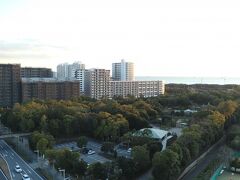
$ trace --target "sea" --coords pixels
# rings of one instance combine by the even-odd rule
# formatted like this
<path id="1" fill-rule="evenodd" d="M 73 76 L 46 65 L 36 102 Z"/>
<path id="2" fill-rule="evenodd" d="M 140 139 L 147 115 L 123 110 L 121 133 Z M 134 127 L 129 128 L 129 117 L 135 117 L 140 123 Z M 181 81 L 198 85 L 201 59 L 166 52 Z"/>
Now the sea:
<path id="1" fill-rule="evenodd" d="M 187 85 L 196 84 L 215 84 L 220 85 L 235 84 L 240 85 L 240 77 L 177 77 L 159 76 L 138 76 L 134 78 L 137 80 L 161 80 L 165 82 L 165 84 L 189 84 Z"/>

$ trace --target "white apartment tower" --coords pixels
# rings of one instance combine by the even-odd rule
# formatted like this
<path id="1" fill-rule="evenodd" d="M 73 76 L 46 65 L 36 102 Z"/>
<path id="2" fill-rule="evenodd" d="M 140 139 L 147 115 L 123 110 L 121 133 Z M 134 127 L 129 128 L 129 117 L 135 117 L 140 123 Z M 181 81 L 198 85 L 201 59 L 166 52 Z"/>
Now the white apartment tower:
<path id="1" fill-rule="evenodd" d="M 68 77 L 68 64 L 66 63 L 62 63 L 64 64 L 59 64 L 57 67 L 57 78 L 62 79 L 64 79 Z"/>
<path id="2" fill-rule="evenodd" d="M 70 78 L 75 78 L 75 74 L 76 70 L 81 69 L 85 69 L 85 64 L 82 64 L 82 63 L 78 61 L 79 62 L 74 62 L 73 64 L 63 63 L 64 64 L 59 64 L 57 67 L 57 78 L 63 79 Z"/>
<path id="3" fill-rule="evenodd" d="M 109 85 L 110 79 L 110 70 L 100 69 L 90 69 L 85 71 L 85 91 L 85 95 L 95 99 L 108 98 L 110 93 L 109 89 L 110 87 L 110 83 Z"/>
<path id="4" fill-rule="evenodd" d="M 84 95 L 85 93 L 85 71 L 87 70 L 83 69 L 77 69 L 75 72 L 75 77 L 80 83 L 80 95 Z"/>
<path id="5" fill-rule="evenodd" d="M 134 79 L 134 63 L 130 62 L 126 62 L 125 60 L 121 60 L 121 62 L 117 63 L 112 63 L 112 79 L 115 81 L 133 81 Z"/>

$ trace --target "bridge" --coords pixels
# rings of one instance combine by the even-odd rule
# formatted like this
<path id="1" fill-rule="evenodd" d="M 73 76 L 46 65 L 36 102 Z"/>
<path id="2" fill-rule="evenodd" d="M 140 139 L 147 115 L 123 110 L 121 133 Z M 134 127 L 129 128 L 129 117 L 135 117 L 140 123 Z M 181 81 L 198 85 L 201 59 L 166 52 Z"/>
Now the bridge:
<path id="1" fill-rule="evenodd" d="M 6 134 L 0 135 L 0 139 L 2 139 L 15 137 L 19 138 L 18 137 L 31 135 L 33 133 L 9 133 L 11 134 Z"/>

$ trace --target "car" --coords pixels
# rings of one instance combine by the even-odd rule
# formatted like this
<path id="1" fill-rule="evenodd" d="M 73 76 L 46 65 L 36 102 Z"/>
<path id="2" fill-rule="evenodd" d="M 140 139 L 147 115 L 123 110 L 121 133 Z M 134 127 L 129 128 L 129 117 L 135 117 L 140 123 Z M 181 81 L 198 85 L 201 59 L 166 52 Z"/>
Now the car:
<path id="1" fill-rule="evenodd" d="M 22 171 L 21 167 L 18 165 L 15 166 L 15 170 L 17 173 L 21 173 Z"/>
<path id="2" fill-rule="evenodd" d="M 126 151 L 129 153 L 131 153 L 132 149 L 133 148 L 130 148 Z"/>
<path id="3" fill-rule="evenodd" d="M 23 174 L 22 176 L 22 180 L 30 180 L 30 178 L 27 174 Z"/>
<path id="4" fill-rule="evenodd" d="M 82 150 L 83 155 L 84 154 L 87 154 L 89 150 L 88 148 L 84 147 Z"/>
<path id="5" fill-rule="evenodd" d="M 91 155 L 97 153 L 95 151 L 91 150 L 89 150 L 88 153 L 88 155 Z"/>

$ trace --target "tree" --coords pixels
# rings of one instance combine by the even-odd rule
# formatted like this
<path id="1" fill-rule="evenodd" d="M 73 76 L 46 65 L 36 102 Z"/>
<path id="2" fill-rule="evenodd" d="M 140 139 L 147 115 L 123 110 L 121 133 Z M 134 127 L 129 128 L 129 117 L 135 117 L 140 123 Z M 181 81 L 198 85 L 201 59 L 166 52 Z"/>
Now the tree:
<path id="1" fill-rule="evenodd" d="M 93 179 L 106 179 L 107 177 L 107 170 L 104 165 L 105 164 L 102 164 L 98 162 L 99 163 L 97 163 L 90 165 L 89 170 L 89 174 L 93 176 Z"/>
<path id="2" fill-rule="evenodd" d="M 218 109 L 226 118 L 230 118 L 236 110 L 238 106 L 236 102 L 229 100 L 228 101 L 222 102 L 218 105 Z"/>
<path id="3" fill-rule="evenodd" d="M 78 147 L 81 148 L 85 146 L 86 146 L 88 141 L 86 136 L 82 136 L 78 138 L 77 143 Z"/>
<path id="4" fill-rule="evenodd" d="M 213 123 L 219 127 L 223 127 L 223 126 L 225 122 L 225 116 L 219 112 L 217 111 L 213 111 L 211 115 L 210 114 L 208 118 L 213 121 Z"/>
<path id="5" fill-rule="evenodd" d="M 114 144 L 111 142 L 105 142 L 102 144 L 101 151 L 102 151 L 106 153 L 111 152 L 111 154 L 114 150 Z"/>
<path id="6" fill-rule="evenodd" d="M 57 152 L 58 154 L 57 150 L 48 149 L 47 151 L 46 149 L 45 155 L 51 165 L 54 165 L 55 162 L 57 157 Z"/>
<path id="7" fill-rule="evenodd" d="M 80 177 L 85 175 L 85 174 L 87 170 L 87 165 L 88 167 L 87 163 L 81 160 L 82 161 L 75 161 L 73 164 L 73 174 L 77 175 L 75 176 L 80 176 Z"/>
<path id="8" fill-rule="evenodd" d="M 41 138 L 37 143 L 37 149 L 41 152 L 39 153 L 44 154 L 48 147 L 49 142 L 48 141 L 46 138 Z"/>
<path id="9" fill-rule="evenodd" d="M 135 146 L 134 148 L 133 146 L 132 153 L 133 161 L 135 162 L 136 166 L 138 172 L 145 170 L 150 166 L 150 161 L 149 152 L 146 147 L 147 146 Z"/>
<path id="10" fill-rule="evenodd" d="M 56 161 L 55 165 L 56 165 L 57 168 L 61 168 L 66 170 L 69 173 L 74 173 L 74 163 L 78 161 L 79 161 L 80 155 L 80 154 L 76 152 L 72 152 L 67 149 L 63 149 L 65 150 L 59 150 L 57 154 Z"/>
<path id="11" fill-rule="evenodd" d="M 161 152 L 161 151 L 163 147 L 162 143 L 158 142 L 152 142 L 147 144 L 147 148 L 149 151 L 149 155 L 151 160 L 156 152 Z"/>
<path id="12" fill-rule="evenodd" d="M 162 152 L 163 153 L 158 152 L 155 154 L 152 161 L 153 165 L 153 175 L 155 179 L 173 180 L 177 178 L 180 172 L 180 164 L 178 155 L 174 152 L 169 149 L 166 150 Z"/>
<path id="13" fill-rule="evenodd" d="M 136 175 L 134 174 L 138 171 L 136 169 L 134 160 L 125 158 L 126 157 L 118 157 L 117 159 L 117 163 L 120 169 L 122 169 L 122 173 L 125 178 L 125 179 L 129 179 L 127 178 L 131 179 Z"/>

